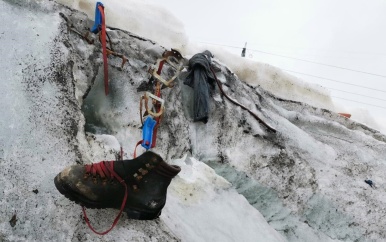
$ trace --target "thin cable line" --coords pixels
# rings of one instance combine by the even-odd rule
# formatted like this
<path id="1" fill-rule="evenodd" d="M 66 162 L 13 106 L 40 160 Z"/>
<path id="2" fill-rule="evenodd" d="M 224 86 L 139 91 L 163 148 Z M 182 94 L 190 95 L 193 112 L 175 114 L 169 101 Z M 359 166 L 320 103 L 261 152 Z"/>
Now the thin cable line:
<path id="1" fill-rule="evenodd" d="M 254 51 L 258 52 L 272 55 L 282 57 L 296 60 L 305 62 L 309 62 L 310 63 L 322 65 L 335 68 L 352 71 L 354 72 L 366 74 L 381 77 L 386 78 L 386 76 L 384 75 L 376 74 L 368 72 L 351 69 L 349 68 L 341 67 L 333 65 L 326 64 L 312 61 L 299 59 L 299 58 L 290 57 L 282 55 L 275 54 L 267 52 L 255 50 Z"/>
<path id="2" fill-rule="evenodd" d="M 386 93 L 386 91 L 385 90 L 381 90 L 373 88 L 363 86 L 350 83 L 336 80 L 331 79 L 317 76 L 309 74 L 299 72 L 290 70 L 282 69 L 282 70 L 286 71 L 300 74 L 313 77 L 326 80 L 332 81 L 345 84 L 353 86 L 355 86 L 367 89 L 381 92 Z"/>
<path id="3" fill-rule="evenodd" d="M 252 42 L 248 41 L 249 45 L 256 46 L 262 45 L 263 46 L 269 46 L 283 49 L 283 48 L 287 49 L 304 50 L 308 50 L 322 52 L 324 53 L 329 52 L 334 53 L 334 54 L 338 52 L 343 53 L 355 54 L 362 55 L 379 55 L 386 56 L 386 53 L 375 52 L 369 51 L 356 51 L 344 49 L 339 49 L 341 50 L 335 49 L 326 48 L 308 47 L 304 47 L 296 45 L 280 45 L 269 43 L 260 43 Z M 193 39 L 194 41 L 198 42 L 202 41 L 198 39 Z M 241 43 L 238 40 L 237 43 Z"/>
<path id="4" fill-rule="evenodd" d="M 306 60 L 305 60 L 298 58 L 288 56 L 277 54 L 272 53 L 264 51 L 252 49 L 248 49 L 248 50 L 257 52 L 271 55 L 285 58 L 292 59 L 305 62 L 321 65 L 335 68 L 340 69 L 351 71 L 364 74 L 376 76 L 384 78 L 386 78 L 386 76 L 384 75 L 367 72 L 338 66 L 322 63 Z M 200 42 L 198 43 L 203 43 L 213 45 L 228 47 L 242 49 L 241 47 L 225 45 L 218 44 L 206 42 Z"/>
<path id="5" fill-rule="evenodd" d="M 379 106 L 367 103 L 365 103 L 353 100 L 342 98 L 334 96 L 331 96 L 331 97 L 340 99 L 349 101 L 363 104 L 371 106 L 380 108 L 385 109 L 386 109 L 386 107 Z"/>
<path id="6" fill-rule="evenodd" d="M 338 91 L 347 93 L 351 94 L 365 97 L 374 99 L 382 101 L 386 101 L 386 99 L 383 99 L 369 96 L 356 93 L 346 91 L 338 89 L 327 87 L 326 88 L 328 89 Z"/>
<path id="7" fill-rule="evenodd" d="M 213 45 L 221 46 L 233 48 L 240 49 L 244 49 L 241 47 L 228 45 L 218 44 L 206 42 L 199 41 L 199 43 L 201 43 Z"/>

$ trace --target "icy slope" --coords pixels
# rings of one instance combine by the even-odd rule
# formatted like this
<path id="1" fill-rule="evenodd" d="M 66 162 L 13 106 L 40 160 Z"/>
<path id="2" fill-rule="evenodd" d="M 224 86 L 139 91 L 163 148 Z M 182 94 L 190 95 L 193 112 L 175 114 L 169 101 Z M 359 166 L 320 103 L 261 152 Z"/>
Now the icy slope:
<path id="1" fill-rule="evenodd" d="M 171 186 L 169 192 L 169 199 L 161 218 L 182 241 L 249 241 L 253 242 L 278 241 L 286 241 L 272 227 L 268 226 L 265 219 L 257 210 L 253 209 L 246 199 L 235 191 L 225 179 L 217 175 L 213 170 L 203 163 L 191 158 L 183 158 L 172 162 L 182 167 L 182 172 Z"/>
<path id="2" fill-rule="evenodd" d="M 300 102 L 286 100 L 258 86 L 247 85 L 226 66 L 215 60 L 218 76 L 228 94 L 250 108 L 263 119 L 277 129 L 276 133 L 269 132 L 250 115 L 223 98 L 216 87 L 210 102 L 211 115 L 207 124 L 191 123 L 192 90 L 182 84 L 184 74 L 177 80 L 174 88 L 161 90 L 167 106 L 159 131 L 156 152 L 162 155 L 167 162 L 181 165 L 183 172 L 171 183 L 167 204 L 159 220 L 145 222 L 129 220 L 124 216 L 116 229 L 103 238 L 93 235 L 83 222 L 80 207 L 70 202 L 55 190 L 52 179 L 61 169 L 76 162 L 85 163 L 115 158 L 121 144 L 124 149 L 126 158 L 131 158 L 136 142 L 141 139 L 138 102 L 141 94 L 136 88 L 148 78 L 147 71 L 165 49 L 154 42 L 128 32 L 115 29 L 108 30 L 116 50 L 130 59 L 121 71 L 119 58 L 109 57 L 110 95 L 105 97 L 103 87 L 103 71 L 100 45 L 92 46 L 68 29 L 59 11 L 68 16 L 79 30 L 85 30 L 93 24 L 84 14 L 61 7 L 51 2 L 12 4 L 8 2 L 0 2 L 7 15 L 3 18 L 11 23 L 0 37 L 2 52 L 10 56 L 16 51 L 16 58 L 3 63 L 0 68 L 5 77 L 2 82 L 0 164 L 0 183 L 4 189 L 0 196 L 0 240 L 9 241 L 200 241 L 281 241 L 283 236 L 290 241 L 383 241 L 386 237 L 383 219 L 385 212 L 385 190 L 383 176 L 385 167 L 386 137 L 374 130 L 354 122 L 326 109 L 316 108 Z M 89 210 L 90 217 L 97 228 L 107 228 L 114 216 L 115 210 Z M 268 70 L 266 77 L 277 76 L 272 82 L 283 80 L 280 72 Z M 367 178 L 374 180 L 378 188 L 372 189 L 362 181 Z M 171 76 L 174 72 L 166 66 L 162 75 Z M 16 214 L 16 223 L 11 222 Z"/>
<path id="3" fill-rule="evenodd" d="M 381 185 L 385 153 L 385 137 L 375 130 L 354 122 L 326 109 L 316 108 L 300 102 L 290 101 L 276 96 L 259 87 L 255 87 L 244 84 L 226 67 L 216 60 L 214 65 L 222 71 L 216 73 L 230 95 L 249 107 L 278 130 L 276 134 L 270 133 L 247 113 L 229 103 L 215 91 L 210 105 L 212 111 L 210 120 L 206 125 L 191 122 L 192 90 L 182 84 L 183 73 L 174 88 L 162 90 L 167 104 L 165 115 L 159 133 L 159 139 L 156 151 L 169 159 L 177 158 L 189 151 L 198 159 L 206 162 L 224 177 L 262 213 L 272 226 L 292 241 L 321 241 L 336 240 L 349 241 L 385 238 L 382 217 L 385 206 L 381 199 L 384 195 L 384 189 L 373 190 L 362 181 L 369 177 Z M 131 116 L 128 112 L 139 98 L 138 94 L 127 89 L 123 74 L 118 73 L 111 85 L 117 89 L 115 95 L 102 100 L 102 77 L 98 76 L 95 83 L 84 102 L 85 115 L 93 132 L 108 133 L 114 135 L 125 148 L 130 156 L 136 142 L 141 136 L 136 137 L 139 117 Z M 146 77 L 146 68 L 142 58 L 136 59 L 132 55 L 131 66 L 137 75 L 130 78 L 130 85 L 137 87 Z M 173 75 L 166 69 L 164 75 Z M 95 106 L 96 100 L 101 101 Z"/>
<path id="4" fill-rule="evenodd" d="M 184 26 L 172 13 L 161 7 L 157 6 L 146 0 L 127 0 L 123 1 L 119 0 L 110 0 L 106 1 L 100 1 L 105 4 L 106 24 L 118 28 L 126 30 L 149 39 L 156 40 L 160 44 L 168 48 L 177 48 L 182 49 L 186 48 L 188 40 L 184 30 Z M 57 2 L 78 10 L 87 14 L 90 19 L 94 19 L 95 11 L 95 5 L 97 1 L 91 0 L 57 0 Z"/>
<path id="5" fill-rule="evenodd" d="M 304 102 L 314 106 L 331 110 L 336 110 L 329 94 L 328 90 L 320 86 L 305 82 L 273 66 L 266 63 L 259 63 L 228 52 L 223 48 L 194 43 L 189 41 L 185 33 L 183 24 L 168 9 L 164 8 L 162 2 L 155 4 L 150 1 L 144 0 L 127 0 L 123 1 L 117 0 L 110 0 L 105 3 L 106 20 L 108 25 L 123 29 L 144 37 L 155 41 L 166 48 L 174 48 L 179 50 L 188 57 L 210 48 L 211 52 L 220 60 L 229 67 L 238 75 L 241 80 L 255 86 L 260 86 L 279 97 L 291 100 Z M 57 0 L 61 3 L 85 13 L 92 19 L 94 18 L 95 1 L 91 0 Z M 213 21 L 215 25 L 222 25 L 214 19 Z"/>
<path id="6" fill-rule="evenodd" d="M 3 77 L 1 84 L 1 101 L 0 156 L 0 241 L 203 241 L 233 241 L 237 238 L 246 241 L 284 241 L 283 237 L 268 225 L 260 213 L 248 203 L 246 199 L 235 191 L 227 181 L 215 174 L 213 170 L 203 163 L 190 158 L 169 161 L 181 165 L 185 171 L 172 184 L 167 205 L 160 219 L 152 221 L 142 221 L 128 220 L 124 215 L 115 229 L 103 238 L 92 233 L 83 222 L 80 207 L 69 201 L 56 190 L 53 183 L 54 176 L 66 166 L 71 164 L 109 159 L 115 159 L 115 151 L 119 149 L 119 143 L 114 136 L 105 134 L 97 135 L 84 133 L 84 118 L 81 111 L 82 97 L 89 92 L 91 97 L 94 91 L 90 87 L 97 87 L 101 78 L 98 73 L 101 63 L 99 47 L 95 48 L 68 31 L 64 21 L 58 14 L 62 12 L 71 17 L 75 24 L 83 28 L 91 24 L 85 16 L 49 2 L 33 2 L 17 3 L 1 1 L 0 6 L 5 14 L 2 19 L 7 23 L 0 39 L 4 60 L 0 66 Z M 145 76 L 142 64 L 154 62 L 162 48 L 147 40 L 121 31 L 111 31 L 112 38 L 123 42 L 117 49 L 127 44 L 129 52 L 124 53 L 130 57 L 130 64 L 121 73 L 111 65 L 111 75 L 122 75 L 123 86 L 113 88 L 109 97 L 99 96 L 102 101 L 94 103 L 98 105 L 106 101 L 118 108 L 126 109 L 126 105 L 133 106 L 139 103 L 120 103 L 119 91 L 132 91 L 136 97 L 134 81 L 130 84 L 129 78 Z M 102 229 L 108 227 L 117 211 L 113 210 L 88 210 L 89 216 L 96 227 Z M 126 114 L 137 118 L 137 113 L 130 109 Z M 132 127 L 134 135 L 139 137 L 140 130 Z M 233 210 L 233 204 L 237 204 L 237 209 Z M 133 126 L 139 124 L 136 118 Z M 211 213 L 211 220 L 206 218 Z M 118 118 L 116 124 L 122 121 Z M 188 194 L 186 189 L 191 189 Z"/>

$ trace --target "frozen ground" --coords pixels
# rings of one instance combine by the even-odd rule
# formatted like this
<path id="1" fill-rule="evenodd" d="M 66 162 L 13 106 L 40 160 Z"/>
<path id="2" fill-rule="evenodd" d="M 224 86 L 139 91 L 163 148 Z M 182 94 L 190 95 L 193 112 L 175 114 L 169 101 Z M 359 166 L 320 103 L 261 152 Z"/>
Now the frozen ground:
<path id="1" fill-rule="evenodd" d="M 53 177 L 66 166 L 77 163 L 86 163 L 115 158 L 120 146 L 124 148 L 126 158 L 132 158 L 135 143 L 141 139 L 138 102 L 140 95 L 136 89 L 148 77 L 147 71 L 165 49 L 156 43 L 129 32 L 113 29 L 108 30 L 116 50 L 130 59 L 121 71 L 121 59 L 109 57 L 110 94 L 106 97 L 103 90 L 103 72 L 100 45 L 90 45 L 67 28 L 59 12 L 69 17 L 77 28 L 83 31 L 93 24 L 85 15 L 48 1 L 16 3 L 12 1 L 1 1 L 0 6 L 3 10 L 4 30 L 0 34 L 0 43 L 3 60 L 0 68 L 3 78 L 1 82 L 0 171 L 0 241 L 283 241 L 383 241 L 386 237 L 383 219 L 386 212 L 384 175 L 386 151 L 386 137 L 377 131 L 352 120 L 344 118 L 329 109 L 332 105 L 327 93 L 314 87 L 306 86 L 273 67 L 260 65 L 255 69 L 251 66 L 245 69 L 267 80 L 274 89 L 294 84 L 292 91 L 302 93 L 309 98 L 313 106 L 274 92 L 264 85 L 248 82 L 248 76 L 232 74 L 246 67 L 225 66 L 220 53 L 214 64 L 220 71 L 216 74 L 224 84 L 226 92 L 247 106 L 277 130 L 276 134 L 269 132 L 250 115 L 225 100 L 216 88 L 210 101 L 210 117 L 207 125 L 191 122 L 192 90 L 182 84 L 184 73 L 177 79 L 175 88 L 162 90 L 166 108 L 155 151 L 163 156 L 167 162 L 181 165 L 182 171 L 172 182 L 169 188 L 167 203 L 160 218 L 153 221 L 131 221 L 124 215 L 114 230 L 103 238 L 92 234 L 83 221 L 80 207 L 69 201 L 55 190 Z M 90 218 L 97 228 L 106 228 L 111 222 L 117 210 L 88 210 Z M 368 178 L 374 180 L 377 186 L 374 190 L 362 181 Z M 171 76 L 173 71 L 165 66 L 163 75 Z"/>

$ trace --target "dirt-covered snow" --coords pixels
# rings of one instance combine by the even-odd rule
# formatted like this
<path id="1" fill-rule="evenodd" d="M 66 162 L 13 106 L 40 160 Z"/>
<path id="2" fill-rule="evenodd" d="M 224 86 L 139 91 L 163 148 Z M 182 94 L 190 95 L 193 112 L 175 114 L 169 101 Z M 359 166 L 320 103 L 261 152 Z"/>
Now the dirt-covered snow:
<path id="1" fill-rule="evenodd" d="M 308 86 L 275 68 L 264 64 L 230 63 L 219 50 L 214 50 L 214 65 L 225 92 L 252 110 L 260 117 L 276 129 L 276 133 L 270 132 L 247 112 L 235 106 L 222 96 L 216 86 L 210 101 L 210 115 L 208 124 L 191 122 L 193 89 L 183 84 L 185 70 L 175 82 L 175 87 L 161 90 L 167 106 L 158 133 L 157 147 L 153 150 L 161 155 L 168 163 L 180 165 L 182 170 L 169 187 L 167 203 L 160 218 L 152 221 L 135 221 L 123 216 L 115 229 L 104 237 L 94 235 L 84 222 L 80 207 L 63 196 L 56 190 L 53 181 L 54 176 L 68 165 L 115 159 L 122 145 L 125 158 L 132 158 L 135 144 L 141 137 L 139 110 L 139 99 L 143 92 L 137 92 L 137 88 L 149 78 L 147 71 L 165 49 L 156 39 L 149 40 L 136 33 L 110 27 L 108 31 L 115 49 L 129 58 L 122 69 L 120 58 L 109 56 L 109 96 L 104 95 L 101 47 L 96 36 L 91 35 L 97 44 L 91 45 L 67 28 L 66 22 L 58 13 L 66 15 L 78 30 L 85 32 L 93 24 L 86 14 L 49 1 L 28 1 L 21 3 L 9 0 L 0 2 L 4 23 L 0 33 L 0 47 L 3 54 L 1 66 L 0 170 L 0 241 L 296 241 L 383 241 L 386 237 L 383 219 L 386 212 L 384 175 L 386 151 L 386 136 L 373 129 L 334 113 L 329 94 L 316 87 Z M 118 211 L 109 210 L 88 210 L 91 221 L 99 229 L 107 228 Z M 168 78 L 175 72 L 166 65 L 162 74 Z M 250 82 L 250 75 L 243 71 L 249 71 L 263 83 Z M 365 178 L 373 180 L 377 186 L 373 189 L 364 183 Z M 309 101 L 295 99 L 302 93 Z"/>

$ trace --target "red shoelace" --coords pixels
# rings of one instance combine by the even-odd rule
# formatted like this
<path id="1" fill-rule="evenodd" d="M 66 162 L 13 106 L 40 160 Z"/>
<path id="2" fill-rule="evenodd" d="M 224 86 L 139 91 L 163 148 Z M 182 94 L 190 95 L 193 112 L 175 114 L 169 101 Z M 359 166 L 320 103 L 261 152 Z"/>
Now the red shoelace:
<path id="1" fill-rule="evenodd" d="M 86 213 L 84 206 L 82 206 L 82 210 L 84 215 L 85 220 L 90 229 L 95 233 L 99 235 L 104 235 L 111 231 L 115 226 L 118 222 L 121 215 L 124 209 L 127 200 L 128 192 L 127 186 L 125 182 L 114 170 L 114 161 L 102 161 L 102 162 L 90 164 L 85 165 L 86 173 L 90 174 L 95 177 L 95 176 L 99 175 L 102 179 L 116 179 L 123 185 L 125 189 L 125 193 L 120 210 L 113 223 L 111 227 L 107 230 L 103 232 L 99 232 L 94 229 L 91 225 Z"/>

